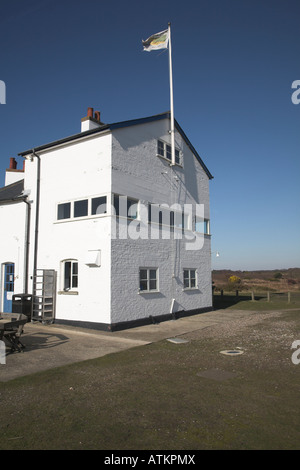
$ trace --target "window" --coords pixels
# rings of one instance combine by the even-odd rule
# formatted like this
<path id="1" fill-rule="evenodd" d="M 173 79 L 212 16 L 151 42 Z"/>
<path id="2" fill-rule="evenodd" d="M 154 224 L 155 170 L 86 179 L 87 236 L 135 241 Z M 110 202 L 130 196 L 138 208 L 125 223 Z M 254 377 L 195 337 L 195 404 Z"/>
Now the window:
<path id="1" fill-rule="evenodd" d="M 141 292 L 145 292 L 158 291 L 158 269 L 156 268 L 140 268 L 140 290 Z"/>
<path id="2" fill-rule="evenodd" d="M 69 201 L 68 203 L 58 204 L 57 209 L 57 218 L 58 220 L 67 219 L 71 217 L 71 204 Z"/>
<path id="3" fill-rule="evenodd" d="M 195 218 L 195 231 L 199 233 L 202 233 L 208 235 L 210 234 L 209 219 L 203 219 L 196 217 Z"/>
<path id="4" fill-rule="evenodd" d="M 83 217 L 88 215 L 88 201 L 86 198 L 85 200 L 75 201 L 74 204 L 74 217 Z"/>
<path id="5" fill-rule="evenodd" d="M 103 215 L 107 213 L 107 196 L 98 196 L 96 197 L 88 197 L 84 199 L 80 200 L 71 201 L 63 203 L 59 203 L 57 206 L 57 220 L 73 219 L 87 217 L 92 216 Z"/>
<path id="6" fill-rule="evenodd" d="M 178 209 L 178 205 L 176 205 L 175 210 L 171 210 L 175 205 L 168 207 L 164 207 L 164 205 L 154 204 L 148 204 L 148 222 L 150 223 L 159 224 L 159 226 L 168 226 L 172 229 L 176 228 L 177 229 L 185 230 L 189 230 L 190 225 L 189 221 L 190 221 L 189 213 L 188 213 L 183 210 L 182 211 Z"/>
<path id="7" fill-rule="evenodd" d="M 63 262 L 63 290 L 66 291 L 70 291 L 78 288 L 78 261 L 76 260 L 67 260 Z"/>
<path id="8" fill-rule="evenodd" d="M 183 230 L 185 229 L 189 229 L 189 214 L 188 214 L 183 211 L 182 212 L 176 211 L 172 211 L 170 214 L 171 226 L 177 228 L 179 228 Z"/>
<path id="9" fill-rule="evenodd" d="M 184 289 L 195 289 L 197 288 L 196 277 L 196 270 L 194 269 L 184 269 L 183 273 Z"/>
<path id="10" fill-rule="evenodd" d="M 125 196 L 120 196 L 115 194 L 114 197 L 114 206 L 116 215 L 119 216 L 127 217 L 131 219 L 137 219 L 138 217 L 138 200 L 132 199 Z"/>
<path id="11" fill-rule="evenodd" d="M 172 160 L 172 155 L 171 146 L 162 141 L 158 140 L 157 143 L 157 153 L 158 155 L 167 159 L 170 161 Z M 180 164 L 180 152 L 176 147 L 175 149 L 175 162 L 176 164 Z"/>
<path id="12" fill-rule="evenodd" d="M 106 196 L 102 197 L 100 197 L 92 198 L 92 215 L 99 214 L 104 214 L 107 212 L 107 208 L 106 206 L 107 202 L 106 200 Z"/>

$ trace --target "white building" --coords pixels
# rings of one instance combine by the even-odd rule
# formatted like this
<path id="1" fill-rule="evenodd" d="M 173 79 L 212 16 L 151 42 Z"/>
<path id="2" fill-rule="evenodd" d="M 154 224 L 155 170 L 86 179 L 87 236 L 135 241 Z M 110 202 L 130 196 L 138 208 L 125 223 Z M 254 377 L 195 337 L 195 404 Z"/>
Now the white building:
<path id="1" fill-rule="evenodd" d="M 81 120 L 81 133 L 19 153 L 24 157 L 24 170 L 17 170 L 15 158 L 10 159 L 10 167 L 6 173 L 5 186 L 0 189 L 0 216 L 1 232 L 0 255 L 1 274 L 0 295 L 0 311 L 12 309 L 12 295 L 22 293 L 34 294 L 33 317 L 95 328 L 112 330 L 212 309 L 211 270 L 211 249 L 209 227 L 209 180 L 213 177 L 177 122 L 175 122 L 176 165 L 171 164 L 170 133 L 170 114 L 166 113 L 145 118 L 106 125 L 100 122 L 100 114 L 89 107 L 87 117 Z"/>

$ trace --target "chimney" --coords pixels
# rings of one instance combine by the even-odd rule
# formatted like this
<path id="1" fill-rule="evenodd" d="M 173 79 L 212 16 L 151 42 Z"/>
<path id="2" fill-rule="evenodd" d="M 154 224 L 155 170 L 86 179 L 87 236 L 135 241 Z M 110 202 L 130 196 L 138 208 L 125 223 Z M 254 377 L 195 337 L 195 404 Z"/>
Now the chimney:
<path id="1" fill-rule="evenodd" d="M 95 112 L 94 116 L 97 121 L 100 122 L 100 112 L 99 111 L 95 111 Z"/>
<path id="2" fill-rule="evenodd" d="M 94 114 L 94 108 L 89 107 L 87 110 L 87 116 L 81 119 L 81 132 L 83 132 L 97 128 L 102 126 L 103 124 L 100 120 L 100 112 L 96 110 Z"/>
<path id="3" fill-rule="evenodd" d="M 10 159 L 10 163 L 9 168 L 10 170 L 14 170 L 17 169 L 17 162 L 14 157 L 11 157 Z"/>

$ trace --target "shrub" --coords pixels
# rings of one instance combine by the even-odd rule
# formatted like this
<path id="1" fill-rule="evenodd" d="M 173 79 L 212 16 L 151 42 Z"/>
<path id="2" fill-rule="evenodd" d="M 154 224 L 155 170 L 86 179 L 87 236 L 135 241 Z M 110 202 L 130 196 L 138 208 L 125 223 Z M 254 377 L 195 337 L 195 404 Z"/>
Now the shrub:
<path id="1" fill-rule="evenodd" d="M 228 282 L 228 289 L 231 290 L 240 288 L 242 284 L 242 282 L 240 278 L 237 276 L 233 275 L 229 277 Z"/>

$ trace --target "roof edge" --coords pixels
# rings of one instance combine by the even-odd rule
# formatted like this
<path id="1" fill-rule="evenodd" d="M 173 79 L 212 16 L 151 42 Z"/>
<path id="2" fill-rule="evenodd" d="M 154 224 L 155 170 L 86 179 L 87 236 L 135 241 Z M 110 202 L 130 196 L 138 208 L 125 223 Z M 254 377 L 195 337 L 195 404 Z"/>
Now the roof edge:
<path id="1" fill-rule="evenodd" d="M 104 131 L 118 129 L 146 123 L 160 120 L 165 119 L 170 119 L 171 115 L 170 110 L 162 113 L 143 118 L 139 118 L 110 124 L 104 124 L 103 126 L 90 130 L 78 133 L 73 135 L 38 147 L 34 147 L 34 151 L 39 152 L 60 145 L 80 139 L 86 137 L 99 134 Z M 181 135 L 192 152 L 206 173 L 209 179 L 213 179 L 213 177 L 196 150 L 175 118 L 174 120 L 175 126 L 177 130 Z M 25 156 L 32 153 L 33 148 L 17 154 L 20 156 Z"/>
<path id="2" fill-rule="evenodd" d="M 182 129 L 176 120 L 175 118 L 175 126 L 178 131 L 182 136 L 188 146 L 192 152 L 195 156 L 198 161 L 203 168 L 210 180 L 214 178 L 204 163 L 202 159 Z"/>

